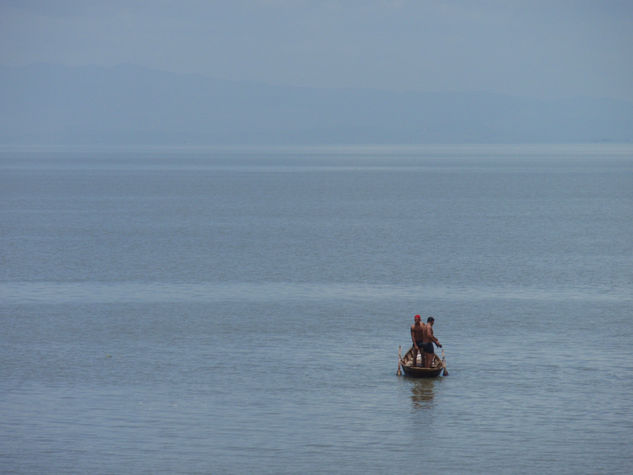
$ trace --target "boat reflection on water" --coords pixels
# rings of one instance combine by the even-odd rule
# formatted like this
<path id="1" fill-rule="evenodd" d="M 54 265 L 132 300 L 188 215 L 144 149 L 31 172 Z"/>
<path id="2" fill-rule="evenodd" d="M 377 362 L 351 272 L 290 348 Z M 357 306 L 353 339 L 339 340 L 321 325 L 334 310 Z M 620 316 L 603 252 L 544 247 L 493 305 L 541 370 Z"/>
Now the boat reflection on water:
<path id="1" fill-rule="evenodd" d="M 411 398 L 415 409 L 420 408 L 427 408 L 432 407 L 434 396 L 435 386 L 439 381 L 435 379 L 420 379 L 414 381 L 411 386 Z"/>

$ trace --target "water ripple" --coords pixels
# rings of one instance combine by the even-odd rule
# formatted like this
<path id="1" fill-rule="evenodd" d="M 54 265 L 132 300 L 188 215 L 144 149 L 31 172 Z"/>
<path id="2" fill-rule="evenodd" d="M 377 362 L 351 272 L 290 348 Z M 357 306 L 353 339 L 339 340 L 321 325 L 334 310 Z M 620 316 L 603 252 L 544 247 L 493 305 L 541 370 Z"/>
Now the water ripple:
<path id="1" fill-rule="evenodd" d="M 117 303 L 170 303 L 193 302 L 206 303 L 230 301 L 266 302 L 300 300 L 305 301 L 335 300 L 375 301 L 389 299 L 429 299 L 458 301 L 505 300 L 531 300 L 551 302 L 572 301 L 595 302 L 631 302 L 633 298 L 630 289 L 572 288 L 549 289 L 518 287 L 470 287 L 386 285 L 354 283 L 291 283 L 287 282 L 265 283 L 184 283 L 146 282 L 7 282 L 0 284 L 0 301 L 5 304 Z"/>

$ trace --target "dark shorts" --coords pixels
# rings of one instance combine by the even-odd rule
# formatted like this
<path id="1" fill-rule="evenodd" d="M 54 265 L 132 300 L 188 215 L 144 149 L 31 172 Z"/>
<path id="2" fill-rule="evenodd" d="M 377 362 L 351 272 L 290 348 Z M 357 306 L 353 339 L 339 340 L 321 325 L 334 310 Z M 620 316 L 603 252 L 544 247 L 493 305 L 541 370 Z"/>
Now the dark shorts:
<path id="1" fill-rule="evenodd" d="M 434 349 L 432 341 L 427 343 L 422 343 L 421 347 L 420 345 L 419 345 L 425 353 L 429 353 L 432 354 L 434 353 Z"/>
<path id="2" fill-rule="evenodd" d="M 427 353 L 434 353 L 433 343 L 431 342 L 425 343 L 421 341 L 416 341 L 417 346 L 424 352 Z"/>

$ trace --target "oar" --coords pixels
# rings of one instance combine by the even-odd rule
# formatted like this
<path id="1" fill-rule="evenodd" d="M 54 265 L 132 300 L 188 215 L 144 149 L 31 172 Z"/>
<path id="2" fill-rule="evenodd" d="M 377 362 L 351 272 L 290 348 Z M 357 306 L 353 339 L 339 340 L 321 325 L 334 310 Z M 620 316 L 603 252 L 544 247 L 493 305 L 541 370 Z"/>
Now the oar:
<path id="1" fill-rule="evenodd" d="M 444 376 L 448 376 L 449 374 L 446 367 L 446 361 L 444 349 L 442 348 L 441 354 L 442 356 L 443 374 Z"/>
<path id="2" fill-rule="evenodd" d="M 398 363 L 397 376 L 401 376 L 402 372 L 401 371 L 401 353 L 402 355 L 401 349 L 401 345 L 399 345 L 398 356 Z"/>

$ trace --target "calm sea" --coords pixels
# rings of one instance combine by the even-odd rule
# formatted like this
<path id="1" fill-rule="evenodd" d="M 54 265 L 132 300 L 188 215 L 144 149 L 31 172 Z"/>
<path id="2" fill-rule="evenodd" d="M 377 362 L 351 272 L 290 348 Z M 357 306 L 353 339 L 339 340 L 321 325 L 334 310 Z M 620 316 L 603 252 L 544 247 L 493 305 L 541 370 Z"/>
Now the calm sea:
<path id="1" fill-rule="evenodd" d="M 2 149 L 0 157 L 0 473 L 484 473 L 629 474 L 633 467 L 633 145 L 560 146 L 512 146 L 166 149 Z M 410 324 L 417 313 L 436 317 L 435 334 L 444 345 L 450 376 L 423 381 L 396 376 L 398 345 L 408 348 Z"/>

